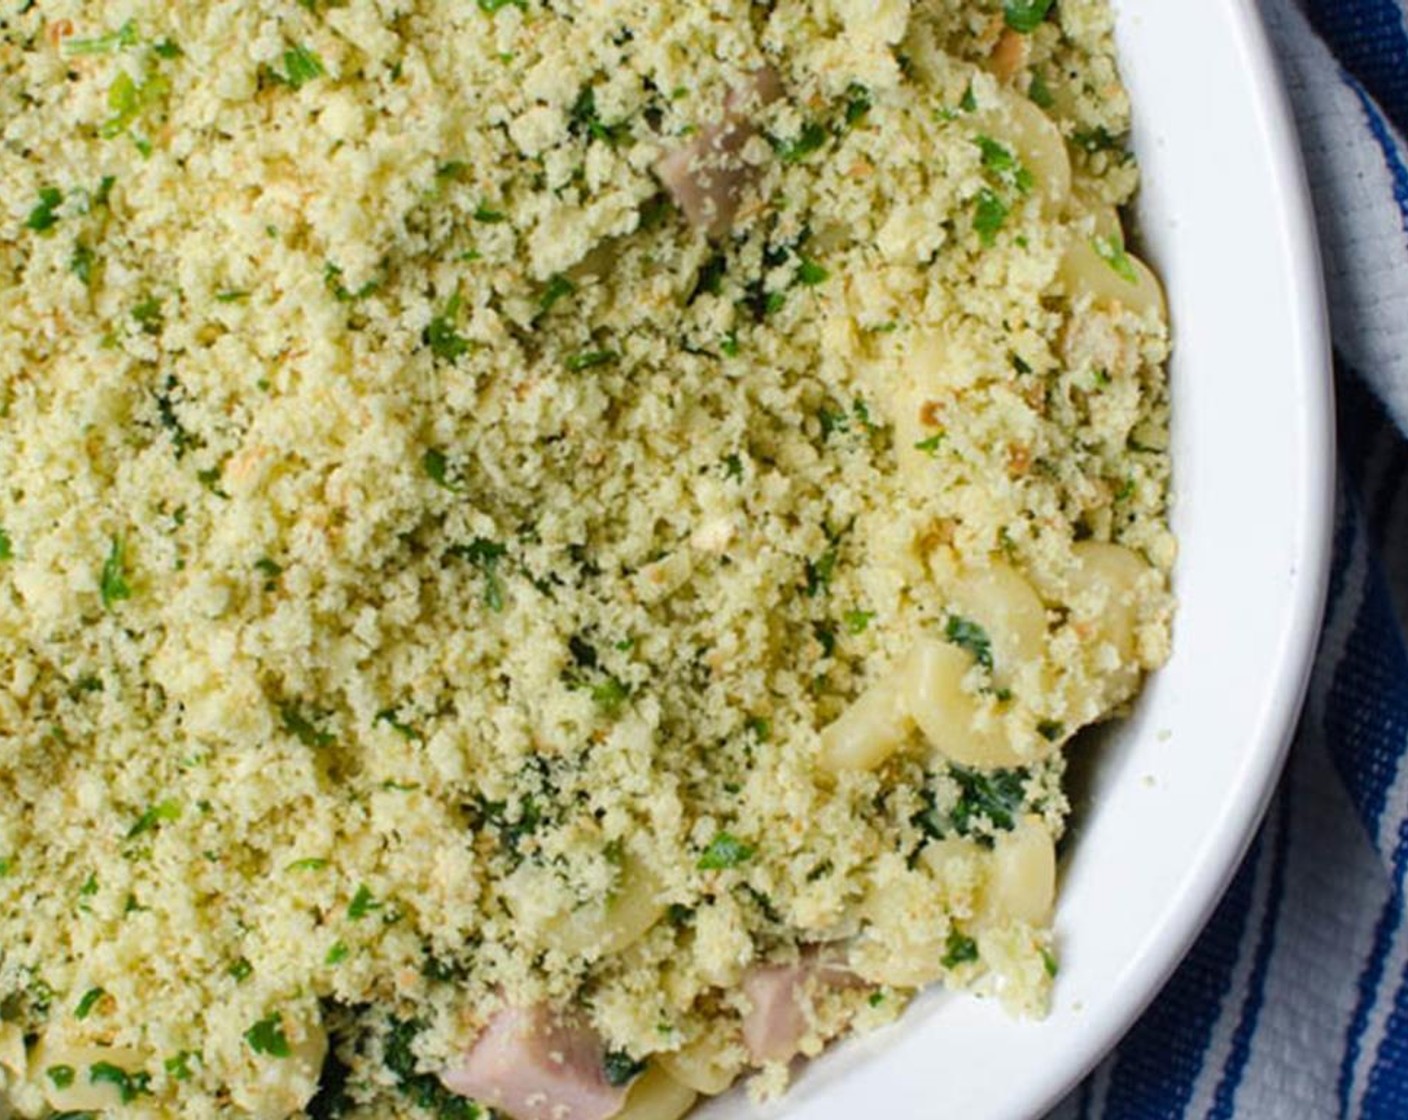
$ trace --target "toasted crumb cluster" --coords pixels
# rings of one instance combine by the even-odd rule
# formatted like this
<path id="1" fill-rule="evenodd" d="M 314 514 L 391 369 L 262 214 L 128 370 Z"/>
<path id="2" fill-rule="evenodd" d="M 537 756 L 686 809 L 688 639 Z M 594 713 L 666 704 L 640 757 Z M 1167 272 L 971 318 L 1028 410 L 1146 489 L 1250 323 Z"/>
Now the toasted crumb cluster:
<path id="1" fill-rule="evenodd" d="M 748 970 L 831 947 L 862 982 L 815 993 L 801 1050 L 893 1018 L 922 983 L 972 987 L 1039 1014 L 1055 971 L 1049 924 L 994 905 L 992 853 L 1024 826 L 1058 838 L 1066 812 L 1059 750 L 995 772 L 952 764 L 911 736 L 882 766 L 827 776 L 817 766 L 821 733 L 925 636 L 958 643 L 976 658 L 966 688 L 991 709 L 1027 703 L 1051 741 L 1118 710 L 1169 648 L 1167 331 L 1162 319 L 1063 286 L 1062 262 L 1138 185 L 1105 0 L 1069 0 L 1016 40 L 998 0 L 249 0 L 46 0 L 0 13 L 0 1092 L 26 1117 L 77 1108 L 51 1070 L 111 1068 L 99 1106 L 179 1116 L 468 1116 L 436 1079 L 503 1005 L 571 1007 L 630 1063 L 706 1045 L 736 1072 L 748 1064 L 739 1029 Z M 721 116 L 728 96 L 770 67 L 784 95 L 754 109 L 746 191 L 728 233 L 714 240 L 682 218 L 655 167 Z M 955 583 L 996 563 L 1021 573 L 1047 607 L 1045 652 L 1011 692 L 994 684 L 987 634 L 955 609 Z M 1069 205 L 1052 213 L 1018 151 L 982 123 L 1015 97 L 1057 124 L 1074 172 Z M 1129 649 L 1101 642 L 1099 594 L 1073 592 L 1078 544 L 1116 543 L 1142 560 Z M 1118 235 L 1093 238 L 1114 270 L 1131 267 Z"/>

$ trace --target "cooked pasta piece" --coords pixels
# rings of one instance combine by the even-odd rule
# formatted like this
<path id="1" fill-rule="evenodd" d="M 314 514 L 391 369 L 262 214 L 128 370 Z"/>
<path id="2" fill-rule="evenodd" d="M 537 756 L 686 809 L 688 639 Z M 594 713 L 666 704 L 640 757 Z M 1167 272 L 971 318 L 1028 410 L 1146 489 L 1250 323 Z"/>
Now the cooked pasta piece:
<path id="1" fill-rule="evenodd" d="M 711 1024 L 704 1035 L 677 1051 L 660 1053 L 655 1060 L 659 1067 L 675 1081 L 702 1095 L 713 1096 L 723 1093 L 736 1081 L 744 1067 L 744 1051 L 735 1038 L 721 1030 L 718 1024 Z"/>
<path id="2" fill-rule="evenodd" d="M 594 951 L 605 955 L 620 952 L 642 938 L 665 914 L 666 904 L 661 900 L 659 880 L 640 860 L 628 854 L 623 859 L 615 888 L 608 896 L 572 910 L 549 925 L 545 941 L 548 946 L 573 955 Z"/>
<path id="3" fill-rule="evenodd" d="M 253 1060 L 256 1067 L 251 1077 L 239 1083 L 232 1094 L 233 1100 L 243 1111 L 259 1120 L 281 1120 L 301 1111 L 316 1094 L 329 1045 L 326 1029 L 315 1017 L 316 1009 L 310 1009 L 300 1014 L 286 1014 L 279 1017 L 288 1052 L 284 1054 L 255 1055 Z"/>
<path id="4" fill-rule="evenodd" d="M 143 1085 L 150 1076 L 144 1071 L 146 1057 L 136 1049 L 71 1042 L 51 1035 L 40 1039 L 31 1050 L 29 1065 L 31 1082 L 39 1086 L 49 1106 L 59 1113 L 117 1110 L 125 1103 L 129 1103 L 135 1087 Z M 301 1101 L 287 1111 L 301 1107 Z"/>
<path id="5" fill-rule="evenodd" d="M 892 671 L 863 692 L 841 716 L 822 731 L 820 760 L 823 768 L 833 773 L 849 770 L 870 770 L 880 765 L 903 745 L 913 725 L 911 713 L 902 690 L 900 675 Z"/>
<path id="6" fill-rule="evenodd" d="M 1141 317 L 1155 316 L 1161 321 L 1167 321 L 1168 311 L 1162 286 L 1147 265 L 1124 249 L 1123 240 L 1097 234 L 1091 238 L 1076 238 L 1071 244 L 1061 262 L 1059 277 L 1067 296 L 1073 299 L 1088 297 L 1098 305 L 1119 306 Z"/>
<path id="7" fill-rule="evenodd" d="M 1056 871 L 1055 847 L 1049 832 L 1039 817 L 1029 815 L 1021 818 L 1012 831 L 1000 833 L 995 839 L 991 859 L 991 881 L 987 897 L 990 921 L 1017 920 L 1037 927 L 1049 921 L 1055 897 Z"/>
<path id="8" fill-rule="evenodd" d="M 981 108 L 975 116 L 975 123 L 983 135 L 1009 148 L 1022 166 L 1032 177 L 1032 194 L 1041 201 L 1043 213 L 1053 218 L 1064 211 L 1071 196 L 1072 176 L 1070 157 L 1059 127 L 1035 104 L 1022 95 L 1004 92 L 994 106 Z"/>
<path id="9" fill-rule="evenodd" d="M 1010 687 L 1023 666 L 1039 662 L 1043 655 L 1047 629 L 1045 607 L 1030 583 L 1009 563 L 996 562 L 987 568 L 968 571 L 947 592 L 951 609 L 963 618 L 980 625 L 990 645 L 993 682 L 1000 687 Z"/>
<path id="10" fill-rule="evenodd" d="M 624 1107 L 612 1120 L 678 1120 L 692 1107 L 698 1095 L 696 1091 L 674 1079 L 658 1066 L 652 1065 L 632 1085 Z"/>

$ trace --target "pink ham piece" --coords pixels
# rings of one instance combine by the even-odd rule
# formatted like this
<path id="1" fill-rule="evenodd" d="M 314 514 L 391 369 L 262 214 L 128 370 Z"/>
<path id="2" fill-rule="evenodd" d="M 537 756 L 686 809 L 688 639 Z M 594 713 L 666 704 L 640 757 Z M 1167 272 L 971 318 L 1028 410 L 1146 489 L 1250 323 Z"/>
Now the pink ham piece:
<path id="1" fill-rule="evenodd" d="M 497 1013 L 458 1065 L 440 1074 L 446 1088 L 517 1120 L 607 1120 L 624 1108 L 626 1088 L 610 1086 L 604 1072 L 605 1048 L 599 1036 L 589 1027 L 560 1019 L 543 1006 L 526 1009 L 509 1008 Z"/>
<path id="2" fill-rule="evenodd" d="M 744 976 L 742 987 L 751 1007 L 743 1019 L 742 1028 L 746 1048 L 754 1064 L 789 1060 L 797 1054 L 807 1030 L 806 1008 L 809 1001 L 808 984 L 821 984 L 837 987 L 847 987 L 860 983 L 859 979 L 844 966 L 809 952 L 797 964 L 755 966 Z"/>
<path id="3" fill-rule="evenodd" d="M 703 128 L 688 144 L 662 157 L 655 165 L 655 173 L 691 224 L 713 238 L 723 237 L 731 228 L 745 190 L 755 172 L 741 157 L 742 149 L 757 132 L 748 114 L 779 99 L 783 91 L 779 74 L 769 66 L 755 72 L 746 85 L 732 92 L 726 100 L 724 120 Z"/>

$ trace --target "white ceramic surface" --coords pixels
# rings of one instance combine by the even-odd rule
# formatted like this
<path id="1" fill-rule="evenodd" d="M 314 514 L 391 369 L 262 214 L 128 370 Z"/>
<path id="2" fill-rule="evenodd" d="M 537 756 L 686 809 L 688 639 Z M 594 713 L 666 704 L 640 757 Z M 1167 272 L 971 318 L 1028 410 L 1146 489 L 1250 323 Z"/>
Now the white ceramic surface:
<path id="1" fill-rule="evenodd" d="M 764 1115 L 806 1120 L 882 1116 L 887 1120 L 1027 1120 L 1038 1117 L 1116 1043 L 1170 975 L 1210 914 L 1240 860 L 1274 786 L 1301 702 L 1322 610 L 1332 503 L 1332 396 L 1318 255 L 1300 158 L 1276 70 L 1251 0 L 1116 0 L 1123 70 L 1135 105 L 1135 143 L 1146 177 L 1139 209 L 1143 247 L 1167 283 L 1176 333 L 1174 384 L 1178 618 L 1174 659 L 1153 680 L 1133 716 L 1098 746 L 1089 809 L 1064 872 L 1056 923 L 1062 963 L 1052 1016 L 1040 1023 L 1013 1022 L 993 1003 L 935 993 L 918 1000 L 898 1026 L 839 1046 L 800 1072 L 789 1097 L 760 1111 L 738 1094 L 715 1102 L 700 1114 L 713 1120 Z"/>

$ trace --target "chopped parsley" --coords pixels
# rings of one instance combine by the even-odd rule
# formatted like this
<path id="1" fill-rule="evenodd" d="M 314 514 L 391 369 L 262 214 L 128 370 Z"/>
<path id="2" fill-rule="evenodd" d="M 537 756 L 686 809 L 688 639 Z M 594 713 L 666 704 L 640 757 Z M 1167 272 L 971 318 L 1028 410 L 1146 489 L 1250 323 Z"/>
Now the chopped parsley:
<path id="1" fill-rule="evenodd" d="M 1061 739 L 1065 734 L 1065 724 L 1059 721 L 1049 720 L 1043 720 L 1037 724 L 1037 731 L 1040 736 L 1049 742 L 1055 742 Z"/>
<path id="2" fill-rule="evenodd" d="M 559 301 L 572 295 L 576 292 L 576 285 L 568 278 L 560 274 L 554 274 L 549 280 L 540 297 L 538 303 L 540 314 L 547 314 Z"/>
<path id="3" fill-rule="evenodd" d="M 245 957 L 239 957 L 227 970 L 227 974 L 238 983 L 247 979 L 252 975 L 254 970 L 252 965 Z"/>
<path id="4" fill-rule="evenodd" d="M 1055 103 L 1054 97 L 1041 74 L 1039 72 L 1033 74 L 1028 90 L 1028 96 L 1033 103 L 1045 110 L 1052 108 Z"/>
<path id="5" fill-rule="evenodd" d="M 130 828 L 126 834 L 126 839 L 133 839 L 156 828 L 159 824 L 177 821 L 182 816 L 182 808 L 179 802 L 168 799 L 149 807 Z"/>
<path id="6" fill-rule="evenodd" d="M 294 45 L 283 52 L 284 78 L 287 84 L 294 89 L 299 89 L 306 84 L 326 74 L 326 68 L 320 56 L 312 49 L 304 45 Z"/>
<path id="7" fill-rule="evenodd" d="M 838 550 L 833 546 L 815 561 L 808 561 L 805 568 L 806 582 L 805 591 L 808 598 L 815 598 L 828 590 L 838 559 Z"/>
<path id="8" fill-rule="evenodd" d="M 1053 952 L 1048 947 L 1042 946 L 1040 952 L 1044 969 L 1049 977 L 1053 979 L 1057 976 L 1059 969 L 1058 962 Z"/>
<path id="9" fill-rule="evenodd" d="M 388 1029 L 383 1038 L 383 1061 L 386 1068 L 395 1076 L 397 1087 L 414 1104 L 425 1110 L 437 1120 L 480 1120 L 481 1110 L 475 1103 L 446 1089 L 434 1074 L 419 1072 L 417 1059 L 412 1046 L 415 1038 L 425 1027 L 422 1023 L 411 1020 L 398 1020 L 393 1018 L 388 1021 Z M 492 0 L 480 0 L 481 5 Z"/>
<path id="10" fill-rule="evenodd" d="M 459 488 L 449 480 L 449 466 L 447 458 L 444 453 L 437 449 L 431 448 L 426 451 L 422 459 L 422 466 L 425 473 L 434 483 L 445 489 L 454 491 Z"/>
<path id="11" fill-rule="evenodd" d="M 822 148 L 829 137 L 826 131 L 819 123 L 808 122 L 796 137 L 789 139 L 773 139 L 772 145 L 775 152 L 784 163 L 794 164 L 799 163 Z"/>
<path id="12" fill-rule="evenodd" d="M 990 639 L 985 629 L 978 624 L 955 614 L 949 616 L 945 630 L 947 640 L 971 654 L 982 667 L 989 670 L 993 669 L 993 662 Z"/>
<path id="13" fill-rule="evenodd" d="M 12 541 L 7 531 L 2 527 L 0 527 L 0 561 L 7 561 L 13 558 L 13 546 Z"/>
<path id="14" fill-rule="evenodd" d="M 614 676 L 608 676 L 605 680 L 593 686 L 591 692 L 592 699 L 602 713 L 610 717 L 616 716 L 630 697 L 630 688 Z"/>
<path id="15" fill-rule="evenodd" d="M 485 582 L 483 603 L 495 612 L 502 612 L 505 606 L 504 591 L 498 572 L 498 564 L 507 554 L 506 546 L 485 538 L 478 538 L 466 546 L 455 546 L 449 553 L 467 561 L 483 575 Z"/>
<path id="16" fill-rule="evenodd" d="M 1118 233 L 1111 237 L 1096 236 L 1092 241 L 1092 245 L 1096 252 L 1120 278 L 1133 285 L 1138 283 L 1138 276 L 1130 258 L 1126 251 L 1122 236 Z"/>
<path id="17" fill-rule="evenodd" d="M 857 83 L 852 83 L 847 90 L 843 117 L 846 127 L 853 127 L 861 122 L 873 107 L 873 102 L 869 91 L 863 86 Z"/>
<path id="18" fill-rule="evenodd" d="M 291 1056 L 292 1050 L 282 1025 L 282 1019 L 275 1011 L 257 1022 L 244 1033 L 244 1037 L 251 1049 L 257 1054 L 283 1059 Z"/>
<path id="19" fill-rule="evenodd" d="M 70 259 L 69 269 L 85 287 L 91 286 L 93 271 L 96 261 L 96 255 L 92 249 L 78 242 Z"/>
<path id="20" fill-rule="evenodd" d="M 614 145 L 628 134 L 629 126 L 624 120 L 608 126 L 601 118 L 596 107 L 594 87 L 586 86 L 582 90 L 572 109 L 570 117 L 570 126 L 573 134 Z"/>
<path id="21" fill-rule="evenodd" d="M 721 830 L 702 853 L 696 865 L 699 870 L 713 871 L 737 868 L 751 859 L 755 853 L 755 849 L 727 832 Z"/>
<path id="22" fill-rule="evenodd" d="M 767 742 L 771 734 L 771 722 L 766 718 L 759 716 L 751 716 L 745 722 L 745 729 L 759 742 Z"/>
<path id="23" fill-rule="evenodd" d="M 645 1062 L 633 1058 L 625 1051 L 611 1051 L 605 1055 L 603 1063 L 603 1073 L 608 1084 L 614 1087 L 622 1087 L 634 1080 L 645 1069 Z"/>
<path id="24" fill-rule="evenodd" d="M 857 635 L 864 633 L 876 616 L 875 612 L 870 612 L 857 609 L 846 612 L 843 620 L 850 634 Z"/>
<path id="25" fill-rule="evenodd" d="M 1053 4 L 1053 0 L 1004 0 L 1003 8 L 1006 25 L 1019 33 L 1027 34 L 1036 30 L 1046 19 Z"/>
<path id="26" fill-rule="evenodd" d="M 109 54 L 124 48 L 128 48 L 138 45 L 139 37 L 133 20 L 128 20 L 115 31 L 96 37 L 66 40 L 63 46 L 63 53 L 69 57 Z"/>
<path id="27" fill-rule="evenodd" d="M 483 13 L 494 14 L 507 7 L 516 7 L 522 10 L 526 10 L 526 0 L 477 0 L 477 6 Z"/>
<path id="28" fill-rule="evenodd" d="M 74 1018 L 79 1021 L 86 1020 L 99 1002 L 106 994 L 105 989 L 98 987 L 87 990 L 77 1004 L 74 1011 Z"/>
<path id="29" fill-rule="evenodd" d="M 189 1064 L 191 1060 L 199 1056 L 193 1051 L 182 1051 L 164 1060 L 163 1066 L 167 1074 L 173 1081 L 182 1082 L 189 1080 L 194 1076 Z"/>
<path id="30" fill-rule="evenodd" d="M 565 366 L 569 372 L 579 372 L 613 363 L 619 359 L 619 354 L 613 351 L 600 350 L 585 352 L 570 356 L 565 360 Z"/>
<path id="31" fill-rule="evenodd" d="M 914 444 L 914 448 L 932 457 L 936 456 L 945 438 L 945 433 L 940 432 L 930 437 L 919 441 Z"/>
<path id="32" fill-rule="evenodd" d="M 990 188 L 983 188 L 979 193 L 975 206 L 974 217 L 974 226 L 984 246 L 990 247 L 996 244 L 997 236 L 1005 224 L 1010 212 L 1009 206 Z"/>
<path id="33" fill-rule="evenodd" d="M 507 216 L 502 212 L 493 209 L 485 203 L 481 203 L 473 213 L 474 220 L 487 224 L 499 224 L 507 221 Z"/>
<path id="34" fill-rule="evenodd" d="M 69 1088 L 73 1083 L 75 1076 L 75 1071 L 72 1066 L 64 1064 L 51 1066 L 46 1069 L 46 1075 L 56 1088 L 61 1089 Z"/>
<path id="35" fill-rule="evenodd" d="M 940 838 L 951 835 L 969 836 L 978 833 L 980 837 L 989 830 L 1010 831 L 1015 827 L 1016 819 L 1026 807 L 1028 772 L 1020 769 L 982 772 L 951 764 L 947 772 L 959 787 L 960 796 L 948 813 L 940 813 L 934 805 L 932 794 L 925 794 L 930 806 L 915 817 L 915 822 L 929 837 Z"/>
<path id="36" fill-rule="evenodd" d="M 823 283 L 830 276 L 827 269 L 812 259 L 803 257 L 797 275 L 798 281 L 806 286 L 817 286 Z"/>
<path id="37" fill-rule="evenodd" d="M 985 135 L 978 135 L 975 141 L 981 152 L 982 165 L 987 172 L 1003 184 L 1015 188 L 1022 194 L 1029 194 L 1035 183 L 1032 173 L 1023 165 L 1009 148 Z"/>
<path id="38" fill-rule="evenodd" d="M 947 938 L 945 955 L 941 958 L 941 964 L 946 968 L 953 968 L 962 964 L 974 962 L 979 959 L 979 953 L 976 941 L 970 937 L 956 930 L 951 930 Z"/>
<path id="39" fill-rule="evenodd" d="M 314 748 L 325 748 L 333 745 L 337 738 L 331 733 L 318 727 L 314 722 L 314 718 L 305 713 L 297 703 L 292 701 L 283 701 L 278 708 L 284 730 L 296 737 L 303 745 Z"/>
<path id="40" fill-rule="evenodd" d="M 442 314 L 433 318 L 425 330 L 423 340 L 437 358 L 452 363 L 470 351 L 471 343 L 456 332 L 455 325 L 461 306 L 461 298 L 458 293 L 449 302 Z"/>
<path id="41" fill-rule="evenodd" d="M 26 227 L 34 232 L 45 233 L 53 229 L 59 221 L 57 210 L 63 203 L 63 194 L 57 187 L 44 187 L 38 193 L 38 203 L 31 211 L 25 223 Z"/>
<path id="42" fill-rule="evenodd" d="M 150 1082 L 150 1074 L 144 1072 L 132 1073 L 108 1062 L 100 1061 L 89 1066 L 89 1080 L 91 1084 L 110 1084 L 117 1088 L 122 1104 L 130 1104 L 140 1095 L 151 1095 Z"/>
<path id="43" fill-rule="evenodd" d="M 329 948 L 325 956 L 325 965 L 332 966 L 340 963 L 348 957 L 350 953 L 348 946 L 343 941 L 338 940 Z"/>
<path id="44" fill-rule="evenodd" d="M 355 922 L 367 916 L 372 912 L 383 908 L 384 904 L 375 900 L 367 884 L 360 884 L 348 906 L 347 917 Z"/>
<path id="45" fill-rule="evenodd" d="M 395 708 L 387 708 L 378 712 L 374 719 L 374 724 L 385 723 L 397 734 L 408 741 L 422 741 L 423 737 L 415 728 L 401 721 L 399 717 L 399 711 Z"/>

